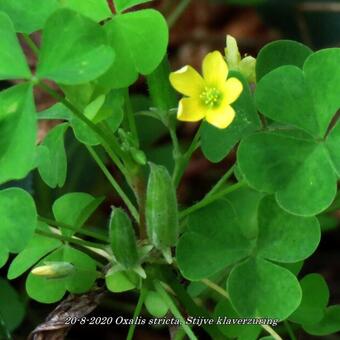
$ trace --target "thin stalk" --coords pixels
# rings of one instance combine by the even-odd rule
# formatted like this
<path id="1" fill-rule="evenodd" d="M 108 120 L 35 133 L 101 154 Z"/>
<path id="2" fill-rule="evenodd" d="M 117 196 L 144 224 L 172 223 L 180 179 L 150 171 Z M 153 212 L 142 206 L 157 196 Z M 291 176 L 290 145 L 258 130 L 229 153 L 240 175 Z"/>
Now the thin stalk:
<path id="1" fill-rule="evenodd" d="M 178 309 L 176 305 L 163 287 L 161 283 L 159 281 L 155 281 L 154 284 L 156 290 L 163 299 L 174 316 L 176 318 L 181 322 L 183 329 L 187 335 L 190 340 L 198 340 L 197 338 L 191 329 L 186 323 L 181 313 Z"/>
<path id="2" fill-rule="evenodd" d="M 208 197 L 204 197 L 202 200 L 190 207 L 180 212 L 180 217 L 181 219 L 194 212 L 206 206 L 219 199 L 232 192 L 237 190 L 245 185 L 245 182 L 239 182 L 226 188 Z"/>
<path id="3" fill-rule="evenodd" d="M 66 229 L 75 231 L 76 233 L 91 237 L 104 242 L 108 242 L 108 238 L 104 235 L 101 234 L 94 231 L 89 230 L 85 229 L 81 229 L 77 230 L 77 228 L 73 226 L 67 224 L 39 216 L 38 215 L 38 220 L 47 224 L 51 226 L 57 227 L 62 229 Z"/>
<path id="4" fill-rule="evenodd" d="M 128 122 L 129 128 L 132 134 L 137 145 L 138 148 L 139 146 L 139 140 L 137 128 L 134 114 L 130 99 L 128 89 L 127 92 L 125 96 L 125 106 L 126 114 Z"/>
<path id="5" fill-rule="evenodd" d="M 146 292 L 146 291 L 143 286 L 140 291 L 140 293 L 138 301 L 136 307 L 134 311 L 133 317 L 134 321 L 141 313 L 142 307 L 144 303 Z M 136 326 L 136 324 L 134 323 L 132 323 L 129 328 L 128 334 L 126 339 L 128 340 L 132 340 L 133 338 Z"/>
<path id="6" fill-rule="evenodd" d="M 209 280 L 205 279 L 204 279 L 200 281 L 222 296 L 229 300 L 229 296 L 228 292 L 221 287 L 217 285 L 213 282 Z M 262 328 L 276 340 L 283 340 L 279 334 L 275 332 L 273 328 L 272 328 L 268 325 L 261 325 Z"/>
<path id="7" fill-rule="evenodd" d="M 38 86 L 53 97 L 64 105 L 69 109 L 83 122 L 94 132 L 95 132 L 100 139 L 103 146 L 106 151 L 112 160 L 127 179 L 129 178 L 129 174 L 123 165 L 120 160 L 113 151 L 111 147 L 110 142 L 99 128 L 90 120 L 84 115 L 73 105 L 56 91 L 43 82 L 39 82 Z"/>
<path id="8" fill-rule="evenodd" d="M 28 34 L 22 33 L 22 36 L 24 40 L 29 47 L 36 56 L 38 56 L 39 52 L 39 49 L 33 40 Z"/>
<path id="9" fill-rule="evenodd" d="M 134 219 L 138 222 L 139 222 L 139 215 L 137 210 L 128 197 L 108 170 L 103 162 L 100 158 L 99 156 L 93 148 L 89 146 L 86 146 L 86 147 L 93 158 L 97 164 L 104 174 L 107 179 L 122 199 L 124 203 L 125 203 Z"/>
<path id="10" fill-rule="evenodd" d="M 291 339 L 292 340 L 297 340 L 296 336 L 295 335 L 293 330 L 288 321 L 285 320 L 284 323 L 286 329 Z"/>
<path id="11" fill-rule="evenodd" d="M 196 133 L 193 139 L 191 144 L 186 152 L 182 155 L 181 156 L 178 161 L 178 165 L 175 169 L 173 176 L 173 182 L 176 188 L 178 186 L 180 181 L 189 162 L 191 157 L 195 150 L 199 147 L 200 143 L 200 132 L 202 127 L 202 123 Z"/>
<path id="12" fill-rule="evenodd" d="M 205 285 L 218 293 L 222 296 L 223 296 L 227 299 L 229 299 L 230 298 L 228 292 L 218 285 L 216 284 L 212 281 L 208 279 L 202 279 L 201 282 Z"/>
<path id="13" fill-rule="evenodd" d="M 205 197 L 207 198 L 211 196 L 217 192 L 219 191 L 219 190 L 232 175 L 234 171 L 235 165 L 233 165 L 220 179 L 206 195 Z"/>
<path id="14" fill-rule="evenodd" d="M 55 233 L 44 231 L 46 230 L 37 229 L 36 231 L 41 235 L 48 237 L 57 239 L 59 240 L 68 242 L 76 244 L 84 247 L 88 247 L 100 249 L 104 249 L 105 246 L 104 245 L 92 242 L 74 238 L 73 237 L 69 237 L 64 235 L 60 235 Z"/>
<path id="15" fill-rule="evenodd" d="M 185 10 L 188 6 L 190 4 L 190 0 L 181 0 L 180 2 L 175 9 L 169 16 L 167 20 L 169 28 L 173 27 L 173 26 Z"/>

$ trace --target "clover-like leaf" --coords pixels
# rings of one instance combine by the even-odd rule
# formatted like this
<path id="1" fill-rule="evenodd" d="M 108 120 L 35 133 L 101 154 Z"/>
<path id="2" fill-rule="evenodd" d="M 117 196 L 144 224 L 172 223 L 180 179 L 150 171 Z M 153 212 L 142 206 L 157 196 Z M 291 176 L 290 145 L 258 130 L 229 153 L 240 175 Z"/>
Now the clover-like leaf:
<path id="1" fill-rule="evenodd" d="M 195 213 L 190 216 L 188 230 L 183 234 L 178 243 L 176 251 L 176 256 L 180 270 L 185 277 L 191 280 L 198 280 L 212 275 L 218 271 L 228 266 L 233 264 L 249 255 L 251 250 L 251 244 L 243 235 L 240 230 L 239 222 L 229 202 L 221 200 L 206 207 Z"/>
<path id="2" fill-rule="evenodd" d="M 277 68 L 281 66 L 288 65 L 293 65 L 302 68 L 303 65 L 308 56 L 312 54 L 312 50 L 308 47 L 300 43 L 295 41 L 285 40 L 279 40 L 270 43 L 261 49 L 257 57 L 256 62 L 256 73 L 257 81 L 260 81 L 263 76 Z"/>
<path id="3" fill-rule="evenodd" d="M 20 179 L 25 177 L 34 166 L 36 149 L 35 145 L 36 135 L 36 123 L 35 110 L 33 100 L 32 89 L 29 84 L 21 84 L 0 92 L 0 128 L 1 132 L 0 141 L 0 184 L 12 179 Z"/>
<path id="4" fill-rule="evenodd" d="M 323 143 L 315 141 L 307 135 L 297 131 L 283 132 L 276 132 L 263 132 L 254 134 L 244 139 L 241 143 L 238 150 L 238 162 L 239 168 L 251 187 L 263 192 L 275 193 L 276 199 L 280 206 L 286 210 L 296 215 L 309 216 L 315 215 L 326 209 L 335 198 L 337 177 L 327 149 Z"/>
<path id="5" fill-rule="evenodd" d="M 259 231 L 257 241 L 257 255 L 278 262 L 292 263 L 300 261 L 310 256 L 316 249 L 320 241 L 321 235 L 319 223 L 316 217 L 302 217 L 293 215 L 288 213 L 278 206 L 275 200 L 272 196 L 266 196 L 260 203 L 258 214 L 258 225 Z"/>
<path id="6" fill-rule="evenodd" d="M 326 282 L 322 276 L 318 274 L 307 274 L 300 282 L 302 290 L 302 299 L 301 303 L 298 308 L 289 318 L 289 320 L 301 324 L 315 324 L 321 321 L 325 315 L 326 309 L 329 299 L 329 292 L 328 287 Z"/>
<path id="7" fill-rule="evenodd" d="M 114 53 L 111 47 L 107 43 L 107 38 L 102 27 L 91 20 L 69 9 L 59 9 L 49 17 L 44 27 L 42 38 L 42 42 L 37 70 L 37 76 L 40 78 L 45 78 L 53 80 L 62 84 L 71 85 L 81 84 L 96 79 L 106 71 L 111 65 L 114 59 Z M 58 31 L 57 35 L 54 33 Z"/>
<path id="8" fill-rule="evenodd" d="M 8 282 L 2 278 L 0 278 L 0 314 L 1 320 L 8 331 L 12 331 L 19 326 L 23 319 L 25 314 L 25 306 L 18 293 Z"/>
<path id="9" fill-rule="evenodd" d="M 13 260 L 8 270 L 7 278 L 11 280 L 17 278 L 30 268 L 43 257 L 54 250 L 62 245 L 61 241 L 37 234 L 33 236 L 33 237 L 27 245 Z"/>
<path id="10" fill-rule="evenodd" d="M 61 228 L 63 234 L 67 236 L 71 236 L 81 227 L 97 208 L 103 200 L 103 197 L 96 198 L 89 194 L 85 193 L 77 192 L 66 194 L 57 199 L 54 203 L 52 209 L 56 220 L 74 227 L 74 231 L 69 229 Z"/>
<path id="11" fill-rule="evenodd" d="M 160 63 L 165 55 L 168 41 L 168 30 L 166 22 L 163 16 L 158 12 L 152 9 L 148 9 L 114 16 L 111 21 L 104 26 L 108 35 L 110 44 L 116 53 L 116 57 L 112 66 L 106 74 L 100 78 L 100 83 L 109 88 L 123 88 L 128 86 L 135 82 L 139 73 L 146 75 L 151 73 Z"/>
<path id="12" fill-rule="evenodd" d="M 323 336 L 339 332 L 340 330 L 340 305 L 334 305 L 332 306 L 331 306 L 326 309 L 324 317 L 318 322 L 313 324 L 307 324 L 303 326 L 303 328 L 307 333 L 318 336 Z"/>
<path id="13" fill-rule="evenodd" d="M 77 294 L 83 293 L 89 290 L 94 283 L 97 275 L 95 261 L 88 255 L 76 249 L 69 246 L 65 246 L 58 249 L 40 261 L 37 266 L 45 265 L 46 262 L 63 261 L 71 263 L 74 267 L 74 271 L 66 277 L 54 279 L 40 276 L 36 276 L 31 273 L 28 276 L 26 282 L 26 291 L 30 297 L 42 303 L 53 303 L 59 301 L 64 295 L 66 291 Z"/>
<path id="14" fill-rule="evenodd" d="M 152 1 L 153 0 L 114 0 L 115 8 L 118 12 L 121 12 L 134 6 L 144 3 Z"/>
<path id="15" fill-rule="evenodd" d="M 235 103 L 231 104 L 236 112 L 235 118 L 231 125 L 226 129 L 219 129 L 204 121 L 201 132 L 201 145 L 203 153 L 207 159 L 213 162 L 219 162 L 226 156 L 240 139 L 248 135 L 257 129 L 259 129 L 261 125 L 250 89 L 249 84 L 241 74 L 232 70 L 228 77 L 235 77 L 241 80 L 243 85 L 243 89 L 242 93 Z"/>
<path id="16" fill-rule="evenodd" d="M 30 194 L 22 189 L 14 187 L 0 191 L 0 214 L 1 218 L 0 233 L 0 242 L 3 254 L 10 252 L 13 253 L 18 253 L 26 246 L 33 236 L 34 231 L 37 223 L 37 214 L 35 204 Z"/>
<path id="17" fill-rule="evenodd" d="M 67 123 L 57 125 L 51 130 L 49 132 L 38 149 L 38 170 L 40 175 L 46 184 L 48 184 L 51 188 L 60 187 L 64 185 L 66 179 L 67 165 L 67 161 L 65 148 L 64 143 L 64 135 L 68 127 Z"/>
<path id="18" fill-rule="evenodd" d="M 325 144 L 335 169 L 337 173 L 337 176 L 340 177 L 340 155 L 339 151 L 340 139 L 340 121 L 338 121 L 334 127 L 332 129 L 327 137 Z"/>
<path id="19" fill-rule="evenodd" d="M 283 320 L 289 316 L 300 305 L 302 294 L 299 283 L 295 276 L 289 271 L 266 260 L 258 258 L 251 258 L 246 261 L 234 267 L 228 278 L 227 287 L 233 307 L 243 317 L 268 317 Z"/>
<path id="20" fill-rule="evenodd" d="M 2 0 L 0 2 L 0 11 L 6 12 L 13 22 L 15 27 L 16 32 L 26 33 L 29 34 L 42 28 L 46 20 L 59 6 L 59 0 Z"/>
<path id="21" fill-rule="evenodd" d="M 280 123 L 288 124 L 302 129 L 314 136 L 316 138 L 322 138 L 325 134 L 332 118 L 337 110 L 340 106 L 340 100 L 338 94 L 338 85 L 340 81 L 340 71 L 338 65 L 340 61 L 340 49 L 329 49 L 315 53 L 308 57 L 303 67 L 303 70 L 295 66 L 284 66 L 274 70 L 265 76 L 258 84 L 255 95 L 258 109 L 266 116 Z"/>

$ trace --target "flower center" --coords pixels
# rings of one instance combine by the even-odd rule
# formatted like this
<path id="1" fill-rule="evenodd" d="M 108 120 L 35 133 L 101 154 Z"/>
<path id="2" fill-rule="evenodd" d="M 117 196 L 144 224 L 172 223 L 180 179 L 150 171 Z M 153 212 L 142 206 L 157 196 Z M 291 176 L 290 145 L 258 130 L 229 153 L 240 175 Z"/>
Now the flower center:
<path id="1" fill-rule="evenodd" d="M 220 104 L 222 97 L 222 95 L 220 91 L 215 87 L 205 86 L 203 90 L 200 95 L 201 102 L 206 106 L 210 107 L 208 108 L 212 108 L 216 107 Z"/>

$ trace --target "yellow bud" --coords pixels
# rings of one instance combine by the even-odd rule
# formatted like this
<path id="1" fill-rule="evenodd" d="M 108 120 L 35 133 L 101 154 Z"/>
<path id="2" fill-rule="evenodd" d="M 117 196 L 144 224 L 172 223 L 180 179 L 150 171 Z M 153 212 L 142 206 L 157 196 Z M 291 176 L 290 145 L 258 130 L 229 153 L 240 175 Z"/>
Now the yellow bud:
<path id="1" fill-rule="evenodd" d="M 230 70 L 234 70 L 239 72 L 246 78 L 248 82 L 255 82 L 256 80 L 255 65 L 256 67 L 256 59 L 250 56 L 246 56 L 242 58 L 239 51 L 236 39 L 233 37 L 227 34 L 226 42 L 225 55 L 228 66 Z"/>
<path id="2" fill-rule="evenodd" d="M 74 267 L 71 263 L 67 262 L 46 262 L 46 264 L 41 266 L 36 267 L 31 270 L 32 275 L 40 276 L 48 278 L 61 278 L 65 277 L 69 275 L 73 272 L 74 268 Z"/>

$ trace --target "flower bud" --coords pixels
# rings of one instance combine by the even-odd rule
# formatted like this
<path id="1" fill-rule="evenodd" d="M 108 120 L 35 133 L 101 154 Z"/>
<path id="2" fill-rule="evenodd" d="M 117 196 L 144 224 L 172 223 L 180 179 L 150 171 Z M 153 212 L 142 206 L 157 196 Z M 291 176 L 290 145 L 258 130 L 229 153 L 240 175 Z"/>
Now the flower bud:
<path id="1" fill-rule="evenodd" d="M 74 271 L 74 267 L 71 263 L 58 261 L 59 262 L 48 262 L 44 265 L 33 268 L 31 271 L 32 274 L 38 276 L 42 276 L 48 278 L 62 278 L 68 276 Z"/>
<path id="2" fill-rule="evenodd" d="M 226 42 L 225 54 L 226 60 L 230 70 L 234 70 L 239 72 L 246 78 L 248 82 L 255 82 L 256 80 L 255 65 L 256 67 L 256 59 L 250 56 L 246 56 L 243 58 L 241 58 L 236 39 L 229 35 L 227 35 Z"/>

